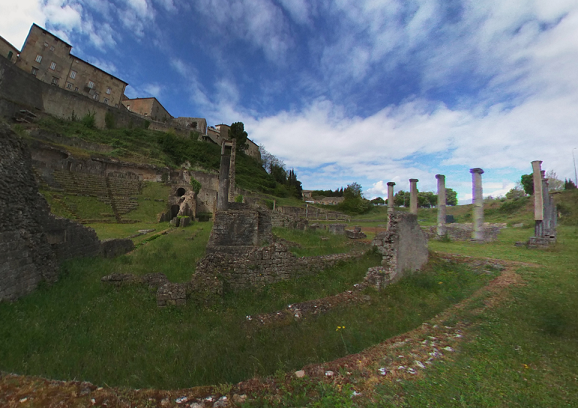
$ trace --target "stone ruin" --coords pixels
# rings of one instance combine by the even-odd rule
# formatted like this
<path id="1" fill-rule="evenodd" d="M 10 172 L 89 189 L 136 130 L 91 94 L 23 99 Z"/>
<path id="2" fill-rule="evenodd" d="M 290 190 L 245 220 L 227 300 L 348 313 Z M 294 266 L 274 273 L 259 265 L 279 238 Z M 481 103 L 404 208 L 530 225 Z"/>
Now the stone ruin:
<path id="1" fill-rule="evenodd" d="M 545 171 L 541 170 L 541 165 L 542 161 L 532 161 L 534 189 L 534 205 L 535 235 L 528 240 L 527 245 L 530 248 L 539 248 L 546 247 L 556 242 L 557 213 L 553 198 L 549 191 L 548 180 L 545 176 Z"/>
<path id="2" fill-rule="evenodd" d="M 371 268 L 367 272 L 365 283 L 380 289 L 398 280 L 406 274 L 420 269 L 427 263 L 429 255 L 426 237 L 419 225 L 415 214 L 394 211 L 389 213 L 388 220 L 388 231 L 376 234 L 372 244 L 382 256 L 382 266 Z"/>
<path id="3" fill-rule="evenodd" d="M 85 256 L 113 256 L 132 250 L 134 246 L 131 240 L 110 240 L 101 242 L 93 229 L 84 227 L 70 220 L 53 216 L 45 199 L 39 194 L 37 184 L 33 173 L 31 156 L 27 146 L 6 124 L 0 124 L 0 149 L 2 156 L 0 163 L 0 255 L 0 301 L 7 300 L 12 301 L 34 290 L 42 280 L 51 284 L 57 280 L 59 264 L 66 259 Z"/>

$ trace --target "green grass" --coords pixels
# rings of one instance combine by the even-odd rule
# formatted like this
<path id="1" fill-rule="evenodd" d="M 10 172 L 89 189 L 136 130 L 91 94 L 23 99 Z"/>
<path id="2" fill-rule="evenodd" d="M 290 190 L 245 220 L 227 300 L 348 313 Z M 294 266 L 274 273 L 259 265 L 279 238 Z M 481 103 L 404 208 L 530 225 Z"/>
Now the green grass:
<path id="1" fill-rule="evenodd" d="M 528 407 L 575 406 L 578 396 L 578 364 L 576 339 L 578 335 L 578 299 L 575 295 L 578 290 L 577 269 L 578 229 L 561 227 L 559 244 L 547 250 L 528 250 L 524 248 L 513 248 L 510 244 L 512 237 L 506 240 L 505 247 L 498 251 L 495 246 L 482 246 L 476 254 L 539 263 L 541 268 L 520 268 L 518 272 L 526 282 L 525 286 L 512 288 L 510 297 L 498 307 L 476 317 L 464 311 L 457 317 L 478 322 L 469 342 L 464 343 L 461 352 L 452 360 L 437 365 L 423 379 L 384 386 L 379 392 L 381 396 L 376 406 L 394 406 L 388 401 L 391 394 L 402 396 L 403 403 L 395 406 L 494 407 Z M 452 252 L 471 254 L 470 248 L 464 245 L 457 245 Z M 520 231 L 510 231 L 505 235 L 518 235 Z"/>
<path id="2" fill-rule="evenodd" d="M 485 283 L 490 276 L 473 275 L 464 267 L 436 262 L 425 272 L 402 281 L 383 292 L 367 291 L 372 300 L 370 304 L 337 308 L 318 318 L 306 318 L 299 322 L 288 321 L 268 327 L 259 327 L 247 324 L 246 315 L 275 311 L 289 304 L 335 294 L 351 288 L 352 284 L 361 281 L 368 267 L 378 265 L 381 258 L 373 253 L 353 262 L 343 263 L 318 275 L 280 283 L 263 288 L 226 294 L 222 303 L 207 309 L 190 301 L 186 307 L 157 309 L 154 292 L 139 286 L 114 287 L 100 282 L 101 276 L 116 272 L 142 273 L 163 272 L 173 281 L 187 281 L 193 272 L 195 262 L 203 253 L 210 224 L 200 223 L 149 242 L 131 254 L 114 259 L 77 259 L 64 264 L 59 282 L 50 287 L 44 287 L 12 304 L 0 304 L 0 370 L 60 379 L 83 379 L 99 384 L 139 387 L 177 388 L 203 384 L 233 383 L 257 375 L 271 375 L 277 370 L 293 370 L 310 363 L 329 360 L 360 350 L 384 339 L 415 327 Z M 338 334 L 334 328 L 339 325 L 348 328 Z M 188 239 L 202 226 L 202 230 L 192 241 Z M 303 237 L 302 243 L 306 245 L 308 237 Z"/>
<path id="3" fill-rule="evenodd" d="M 353 244 L 345 235 L 336 235 L 324 230 L 316 230 L 318 231 L 309 230 L 305 231 L 282 228 L 273 228 L 273 233 L 277 236 L 292 242 L 300 243 L 300 247 L 291 247 L 291 252 L 298 256 L 307 256 L 326 255 L 347 252 L 352 248 Z"/>
<path id="4" fill-rule="evenodd" d="M 159 214 L 167 210 L 167 201 L 171 187 L 162 183 L 150 182 L 144 182 L 141 194 L 137 196 L 138 207 L 134 210 L 122 216 L 123 219 L 132 220 L 136 220 L 148 222 L 156 222 L 158 214 Z M 156 200 L 164 200 L 162 201 L 154 201 Z"/>

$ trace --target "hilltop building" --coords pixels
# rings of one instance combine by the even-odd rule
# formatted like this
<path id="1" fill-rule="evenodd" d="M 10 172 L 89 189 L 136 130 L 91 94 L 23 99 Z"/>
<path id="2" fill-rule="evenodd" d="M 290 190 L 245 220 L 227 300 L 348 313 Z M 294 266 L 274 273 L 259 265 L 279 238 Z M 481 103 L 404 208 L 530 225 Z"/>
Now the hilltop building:
<path id="1" fill-rule="evenodd" d="M 122 104 L 130 111 L 152 119 L 150 120 L 165 122 L 172 120 L 174 118 L 155 97 L 130 99 L 123 95 Z"/>
<path id="2" fill-rule="evenodd" d="M 85 111 L 94 112 L 97 126 L 104 127 L 106 114 L 112 108 L 120 109 L 114 115 L 129 115 L 118 123 L 131 123 L 135 117 L 149 121 L 150 129 L 165 131 L 172 128 L 182 135 L 190 135 L 191 131 L 199 132 L 201 140 L 214 143 L 221 146 L 222 142 L 229 139 L 229 126 L 224 124 L 208 127 L 205 118 L 180 117 L 174 118 L 156 97 L 130 99 L 124 94 L 128 83 L 85 61 L 71 54 L 72 46 L 38 25 L 33 23 L 21 51 L 16 48 L 5 39 L 0 36 L 0 55 L 21 70 L 30 74 L 40 81 L 72 93 L 55 92 L 53 87 L 44 88 L 41 96 L 38 89 L 32 95 L 24 94 L 15 88 L 18 95 L 23 96 L 35 97 L 34 103 L 27 102 L 26 106 L 37 106 L 37 109 L 56 116 L 67 118 Z M 248 146 L 246 154 L 260 160 L 259 147 L 251 140 L 247 139 Z M 19 75 L 24 83 L 34 79 L 26 75 Z M 78 96 L 89 97 L 92 102 L 85 99 Z"/>
<path id="3" fill-rule="evenodd" d="M 5 57 L 10 61 L 14 63 L 17 61 L 17 57 L 19 53 L 18 49 L 15 47 L 2 37 L 0 35 L 0 55 L 4 56 Z"/>
<path id="4" fill-rule="evenodd" d="M 79 93 L 110 106 L 119 107 L 123 94 L 128 83 L 81 59 L 71 54 L 72 46 L 44 29 L 33 23 L 16 63 L 19 68 L 30 73 L 40 80 L 67 90 Z"/>

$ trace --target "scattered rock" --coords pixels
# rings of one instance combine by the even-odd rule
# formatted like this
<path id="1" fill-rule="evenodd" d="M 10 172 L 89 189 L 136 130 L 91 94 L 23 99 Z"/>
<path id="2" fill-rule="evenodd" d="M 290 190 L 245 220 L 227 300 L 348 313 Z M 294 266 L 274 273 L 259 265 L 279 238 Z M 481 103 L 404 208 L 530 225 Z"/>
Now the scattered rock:
<path id="1" fill-rule="evenodd" d="M 294 373 L 297 378 L 301 378 L 305 377 L 305 371 L 303 370 L 299 370 Z"/>

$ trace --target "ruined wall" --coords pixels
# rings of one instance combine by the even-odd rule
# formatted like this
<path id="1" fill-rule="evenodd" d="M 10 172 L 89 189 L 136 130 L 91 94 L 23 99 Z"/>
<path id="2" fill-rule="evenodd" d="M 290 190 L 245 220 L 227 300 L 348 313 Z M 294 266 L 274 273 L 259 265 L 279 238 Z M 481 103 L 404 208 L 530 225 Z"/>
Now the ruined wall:
<path id="1" fill-rule="evenodd" d="M 50 214 L 48 205 L 39 193 L 33 173 L 31 156 L 26 145 L 7 125 L 0 124 L 0 149 L 2 156 L 0 163 L 0 255 L 0 300 L 14 300 L 34 290 L 41 281 L 54 282 L 57 278 L 58 263 L 74 257 L 101 255 L 101 245 L 94 230 L 86 228 L 67 219 L 57 218 Z"/>
<path id="2" fill-rule="evenodd" d="M 221 211 L 217 211 L 214 218 L 214 222 L 207 248 L 207 252 L 217 252 L 222 251 L 229 252 L 243 250 L 272 241 L 272 228 L 270 212 L 264 209 L 252 208 L 245 204 L 237 203 L 229 203 L 230 210 Z"/>
<path id="3" fill-rule="evenodd" d="M 38 193 L 35 180 L 31 172 L 31 162 L 30 157 L 24 144 L 6 125 L 0 124 L 0 149 L 2 156 L 0 163 L 0 254 L 0 300 L 14 300 L 36 288 L 39 282 L 43 280 L 50 282 L 55 281 L 57 276 L 57 264 L 56 257 L 44 233 L 43 226 L 43 220 L 48 214 L 48 207 L 45 201 Z"/>
<path id="4" fill-rule="evenodd" d="M 210 278 L 218 276 L 224 286 L 224 290 L 233 290 L 270 284 L 314 273 L 326 268 L 334 266 L 339 262 L 353 259 L 363 256 L 362 252 L 298 258 L 290 252 L 286 246 L 278 243 L 274 243 L 264 247 L 253 248 L 243 253 L 238 253 L 234 255 L 221 252 L 210 253 L 198 262 L 193 280 L 199 282 L 203 276 L 205 281 L 212 282 Z M 195 289 L 202 292 L 202 286 Z"/>
<path id="5" fill-rule="evenodd" d="M 387 272 L 390 281 L 395 281 L 401 278 L 404 273 L 414 271 L 420 269 L 428 260 L 429 255 L 427 245 L 427 240 L 417 221 L 417 215 L 403 212 L 395 212 L 389 215 L 388 231 L 377 234 L 372 243 L 382 255 L 382 265 Z"/>

